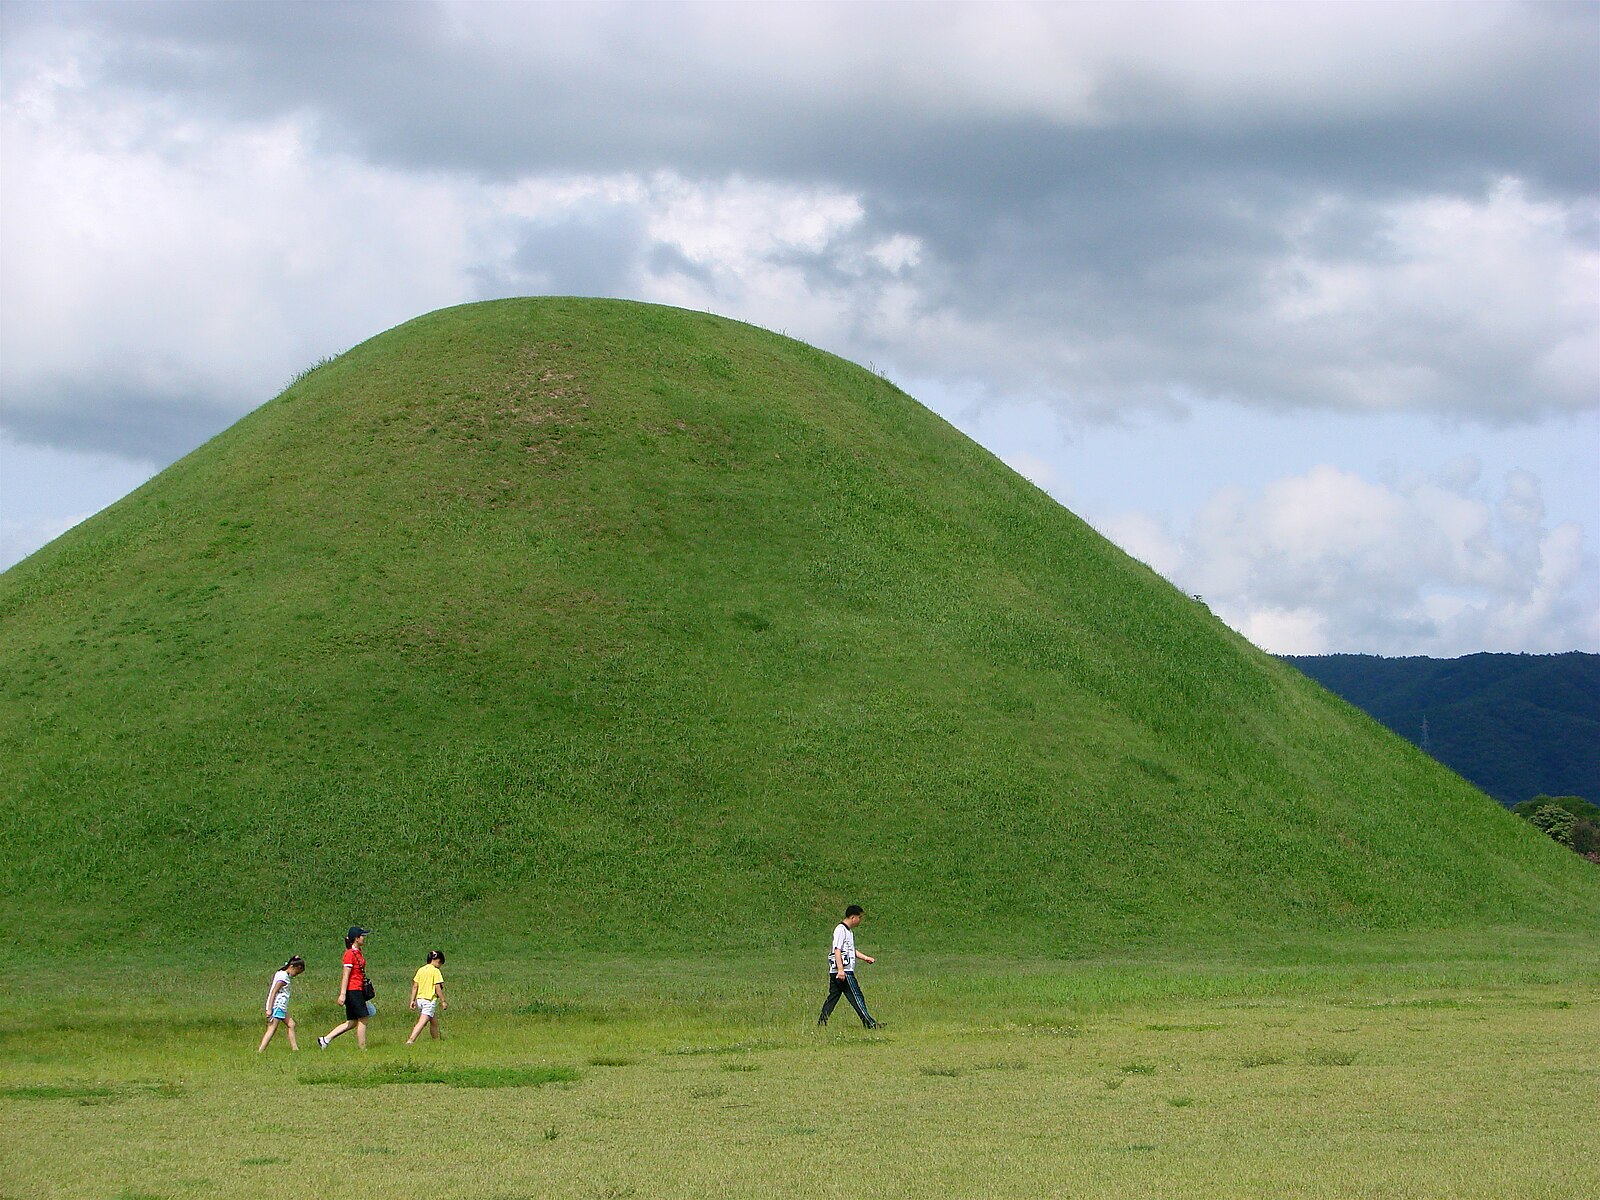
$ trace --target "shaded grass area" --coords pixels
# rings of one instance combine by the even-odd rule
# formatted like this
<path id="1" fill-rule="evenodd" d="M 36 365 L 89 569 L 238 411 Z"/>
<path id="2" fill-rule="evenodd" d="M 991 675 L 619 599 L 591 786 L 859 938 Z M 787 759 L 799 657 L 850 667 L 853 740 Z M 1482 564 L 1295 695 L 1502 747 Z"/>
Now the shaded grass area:
<path id="1" fill-rule="evenodd" d="M 184 1084 L 176 1082 L 164 1081 L 120 1084 L 109 1086 L 102 1084 L 44 1083 L 0 1087 L 0 1099 L 17 1100 L 70 1101 L 86 1105 L 108 1103 L 139 1096 L 153 1096 L 166 1099 L 176 1099 L 186 1094 Z"/>
<path id="2" fill-rule="evenodd" d="M 0 1088 L 0 1098 L 9 1099 L 62 1100 L 100 1099 L 118 1095 L 117 1089 L 102 1086 L 35 1084 Z"/>
<path id="3" fill-rule="evenodd" d="M 322 1071 L 302 1075 L 299 1080 L 301 1084 L 363 1089 L 400 1085 L 421 1085 L 434 1084 L 457 1088 L 521 1088 L 575 1081 L 581 1077 L 577 1070 L 563 1067 L 494 1066 L 464 1067 L 427 1066 L 415 1063 L 387 1063 L 370 1069 Z"/>
<path id="4" fill-rule="evenodd" d="M 190 1019 L 153 1018 L 92 971 L 85 991 L 104 1021 L 61 1017 L 50 977 L 30 970 L 10 975 L 0 1047 L 0 1197 L 262 1196 L 285 1168 L 308 1195 L 339 1190 L 357 1160 L 366 1191 L 399 1190 L 422 1174 L 436 1197 L 763 1196 L 1242 1196 L 1575 1197 L 1600 1189 L 1600 1172 L 1581 1139 L 1549 1139 L 1550 1128 L 1581 1128 L 1600 1083 L 1600 971 L 1577 942 L 1462 948 L 1438 939 L 1425 946 L 1380 946 L 1361 964 L 1352 945 L 1329 946 L 1317 973 L 1272 962 L 1120 964 L 1120 981 L 1098 990 L 1089 981 L 1111 963 L 977 962 L 901 963 L 885 953 L 866 985 L 886 1030 L 812 1026 L 820 982 L 780 961 L 743 958 L 691 985 L 683 963 L 585 959 L 478 966 L 461 956 L 443 1042 L 402 1046 L 409 1024 L 399 1012 L 374 1019 L 365 1055 L 342 1039 L 327 1051 L 254 1053 L 258 1024 L 228 1012 L 230 990 L 257 1005 L 255 979 L 230 971 L 182 1000 Z M 303 1040 L 339 1014 L 296 992 Z M 553 1008 L 520 1013 L 537 989 Z M 346 1087 L 364 1089 L 354 1126 Z"/>

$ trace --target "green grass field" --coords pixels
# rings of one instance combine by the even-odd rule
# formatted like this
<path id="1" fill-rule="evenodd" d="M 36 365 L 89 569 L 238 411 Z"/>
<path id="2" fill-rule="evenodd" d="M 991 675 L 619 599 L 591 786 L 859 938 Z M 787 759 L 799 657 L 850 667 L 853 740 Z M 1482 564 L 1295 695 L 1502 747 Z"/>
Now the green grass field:
<path id="1" fill-rule="evenodd" d="M 555 956 L 542 964 L 451 962 L 445 1041 L 405 1049 L 401 981 L 410 970 L 369 945 L 382 992 L 366 1054 L 348 1037 L 319 1052 L 314 1037 L 336 1021 L 328 969 L 303 975 L 294 1001 L 304 1049 L 292 1056 L 281 1038 L 258 1057 L 258 1004 L 268 973 L 146 960 L 55 965 L 6 973 L 0 1008 L 0 1197 L 247 1197 L 417 1192 L 439 1197 L 913 1196 L 918 1197 L 1586 1197 L 1600 1189 L 1590 1136 L 1600 1082 L 1600 962 L 1584 939 L 1522 930 L 1318 941 L 1260 951 L 1137 952 L 1066 962 L 899 957 L 866 930 L 862 942 L 881 956 L 861 977 L 884 1030 L 866 1033 L 842 1009 L 825 1032 L 813 1027 L 821 974 L 774 958 L 646 959 Z"/>
<path id="2" fill-rule="evenodd" d="M 883 378 L 796 341 L 709 315 L 622 302 L 542 298 L 464 306 L 412 320 L 323 365 L 136 492 L 0 576 L 0 1138 L 0 1195 L 108 1197 L 1133 1196 L 1579 1196 L 1600 1190 L 1584 1136 L 1595 1114 L 1600 874 L 1416 750 L 1258 649 Z M 295 949 L 310 963 L 295 996 L 306 1045 L 333 1022 L 339 931 L 355 921 L 379 931 L 368 949 L 382 992 L 372 1049 L 254 1053 L 270 970 Z M 887 1030 L 814 1029 L 825 933 L 849 901 L 866 905 L 867 991 Z M 434 944 L 450 950 L 449 1040 L 404 1051 L 403 982 Z"/>

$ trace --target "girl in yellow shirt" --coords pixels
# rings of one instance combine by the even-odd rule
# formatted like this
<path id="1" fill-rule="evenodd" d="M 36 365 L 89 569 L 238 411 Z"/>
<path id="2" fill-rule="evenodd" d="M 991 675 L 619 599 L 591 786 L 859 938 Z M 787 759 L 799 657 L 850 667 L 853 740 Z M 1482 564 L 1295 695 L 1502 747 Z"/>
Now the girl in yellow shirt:
<path id="1" fill-rule="evenodd" d="M 428 953 L 426 964 L 415 973 L 409 1006 L 419 1012 L 419 1017 L 405 1045 L 412 1045 L 426 1025 L 430 1027 L 432 1038 L 438 1040 L 441 1036 L 438 1012 L 448 1007 L 443 991 L 442 967 L 445 957 L 442 951 L 435 950 Z"/>

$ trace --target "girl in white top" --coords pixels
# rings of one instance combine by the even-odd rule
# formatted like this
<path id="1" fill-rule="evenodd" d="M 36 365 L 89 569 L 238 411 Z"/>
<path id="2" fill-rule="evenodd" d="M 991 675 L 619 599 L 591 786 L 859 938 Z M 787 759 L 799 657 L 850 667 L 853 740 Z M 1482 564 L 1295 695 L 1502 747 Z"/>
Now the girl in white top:
<path id="1" fill-rule="evenodd" d="M 258 1053 L 264 1051 L 281 1022 L 286 1031 L 291 1050 L 298 1051 L 294 1021 L 288 1016 L 292 980 L 305 970 L 305 962 L 300 956 L 294 955 L 274 974 L 266 1000 L 267 1027 L 258 1048 Z"/>

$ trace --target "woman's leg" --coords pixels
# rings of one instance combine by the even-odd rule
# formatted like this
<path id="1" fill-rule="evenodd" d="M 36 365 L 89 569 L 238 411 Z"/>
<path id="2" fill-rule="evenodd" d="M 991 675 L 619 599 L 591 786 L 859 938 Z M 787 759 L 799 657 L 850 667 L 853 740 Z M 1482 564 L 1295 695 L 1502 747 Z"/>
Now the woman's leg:
<path id="1" fill-rule="evenodd" d="M 358 1046 L 365 1051 L 367 1045 L 367 1022 L 364 1018 L 355 1022 Z"/>
<path id="2" fill-rule="evenodd" d="M 348 1031 L 353 1025 L 352 1021 L 346 1020 L 337 1026 L 321 1039 L 324 1043 L 330 1042 L 335 1038 Z"/>
<path id="3" fill-rule="evenodd" d="M 435 1015 L 429 1018 L 429 1022 L 431 1030 L 431 1036 L 434 1040 L 438 1040 L 441 1036 L 439 1017 Z"/>

